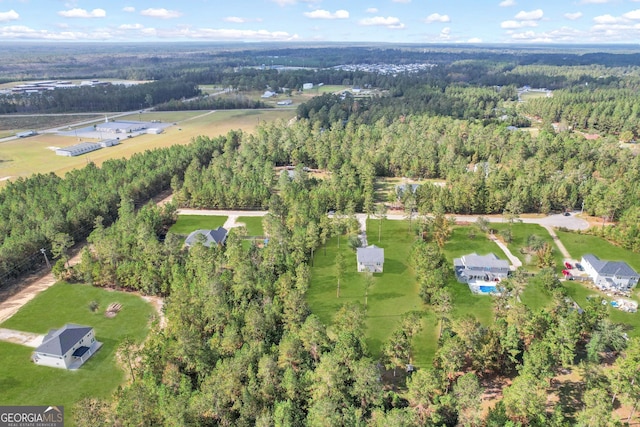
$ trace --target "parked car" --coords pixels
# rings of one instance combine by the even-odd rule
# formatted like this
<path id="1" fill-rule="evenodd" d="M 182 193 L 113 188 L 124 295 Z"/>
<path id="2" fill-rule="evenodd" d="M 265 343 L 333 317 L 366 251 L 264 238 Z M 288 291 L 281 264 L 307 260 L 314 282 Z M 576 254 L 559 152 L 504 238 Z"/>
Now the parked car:
<path id="1" fill-rule="evenodd" d="M 570 216 L 571 215 L 570 212 L 565 212 L 564 211 L 563 216 Z"/>
<path id="2" fill-rule="evenodd" d="M 566 263 L 564 264 L 566 268 L 570 270 L 571 269 L 574 267 L 568 262 L 564 262 Z"/>
<path id="3" fill-rule="evenodd" d="M 580 263 L 576 263 L 575 265 L 578 270 L 580 271 L 584 271 L 584 268 Z"/>

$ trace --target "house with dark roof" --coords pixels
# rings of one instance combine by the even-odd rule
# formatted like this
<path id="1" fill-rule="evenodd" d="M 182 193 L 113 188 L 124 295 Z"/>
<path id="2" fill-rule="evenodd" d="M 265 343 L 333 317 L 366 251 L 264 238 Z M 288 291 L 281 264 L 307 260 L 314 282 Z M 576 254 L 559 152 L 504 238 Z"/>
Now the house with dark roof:
<path id="1" fill-rule="evenodd" d="M 357 271 L 360 272 L 382 273 L 384 264 L 384 249 L 376 246 L 377 245 L 371 245 L 363 248 L 357 248 L 356 254 L 357 256 Z"/>
<path id="2" fill-rule="evenodd" d="M 198 241 L 202 242 L 204 246 L 210 247 L 211 246 L 224 245 L 229 231 L 222 227 L 218 227 L 218 228 L 214 230 L 200 229 L 193 232 L 189 234 L 185 241 L 186 246 L 191 246 L 195 245 Z"/>
<path id="3" fill-rule="evenodd" d="M 40 365 L 65 369 L 77 369 L 83 364 L 103 345 L 95 339 L 94 329 L 87 326 L 72 324 L 67 324 L 59 329 L 51 329 L 48 334 L 44 337 L 42 344 L 36 349 L 32 355 L 32 361 L 37 364 Z"/>
<path id="4" fill-rule="evenodd" d="M 592 254 L 585 254 L 582 258 L 581 263 L 585 271 L 591 278 L 596 286 L 601 289 L 608 290 L 626 291 L 631 289 L 637 285 L 640 279 L 640 275 L 631 267 L 626 262 L 616 261 L 609 261 L 601 260 L 596 256 Z"/>
<path id="5" fill-rule="evenodd" d="M 492 282 L 501 280 L 507 278 L 510 271 L 509 264 L 507 261 L 499 259 L 495 254 L 491 253 L 484 255 L 479 255 L 475 253 L 471 253 L 455 259 L 453 261 L 455 273 L 459 282 L 464 283 L 469 283 L 476 280 Z"/>

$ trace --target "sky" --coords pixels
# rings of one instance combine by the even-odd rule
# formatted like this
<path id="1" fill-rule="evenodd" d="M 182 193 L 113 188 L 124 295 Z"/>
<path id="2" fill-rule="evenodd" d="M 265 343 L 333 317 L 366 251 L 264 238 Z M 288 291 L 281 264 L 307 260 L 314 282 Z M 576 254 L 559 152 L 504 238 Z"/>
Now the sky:
<path id="1" fill-rule="evenodd" d="M 358 42 L 423 43 L 594 44 L 640 43 L 640 0 L 320 0 L 9 0 L 0 0 L 0 41 L 163 42 L 182 41 L 249 42 Z"/>

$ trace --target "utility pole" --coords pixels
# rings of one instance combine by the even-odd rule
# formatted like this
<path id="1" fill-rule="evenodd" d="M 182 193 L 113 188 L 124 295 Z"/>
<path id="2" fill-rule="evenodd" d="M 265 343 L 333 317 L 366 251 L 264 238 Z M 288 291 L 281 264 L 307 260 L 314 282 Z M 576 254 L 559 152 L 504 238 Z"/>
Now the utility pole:
<path id="1" fill-rule="evenodd" d="M 43 254 L 48 268 L 51 269 L 51 267 L 50 263 L 46 254 L 46 250 L 43 248 L 41 248 L 40 251 Z"/>

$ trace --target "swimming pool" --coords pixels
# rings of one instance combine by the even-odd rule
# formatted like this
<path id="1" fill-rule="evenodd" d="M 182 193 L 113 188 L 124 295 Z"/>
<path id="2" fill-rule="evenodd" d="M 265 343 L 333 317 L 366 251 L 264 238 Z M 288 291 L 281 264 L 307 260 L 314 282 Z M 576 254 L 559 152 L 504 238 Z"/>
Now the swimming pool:
<path id="1" fill-rule="evenodd" d="M 497 292 L 497 287 L 494 285 L 480 285 L 479 288 L 480 293 L 486 294 L 495 293 Z"/>

